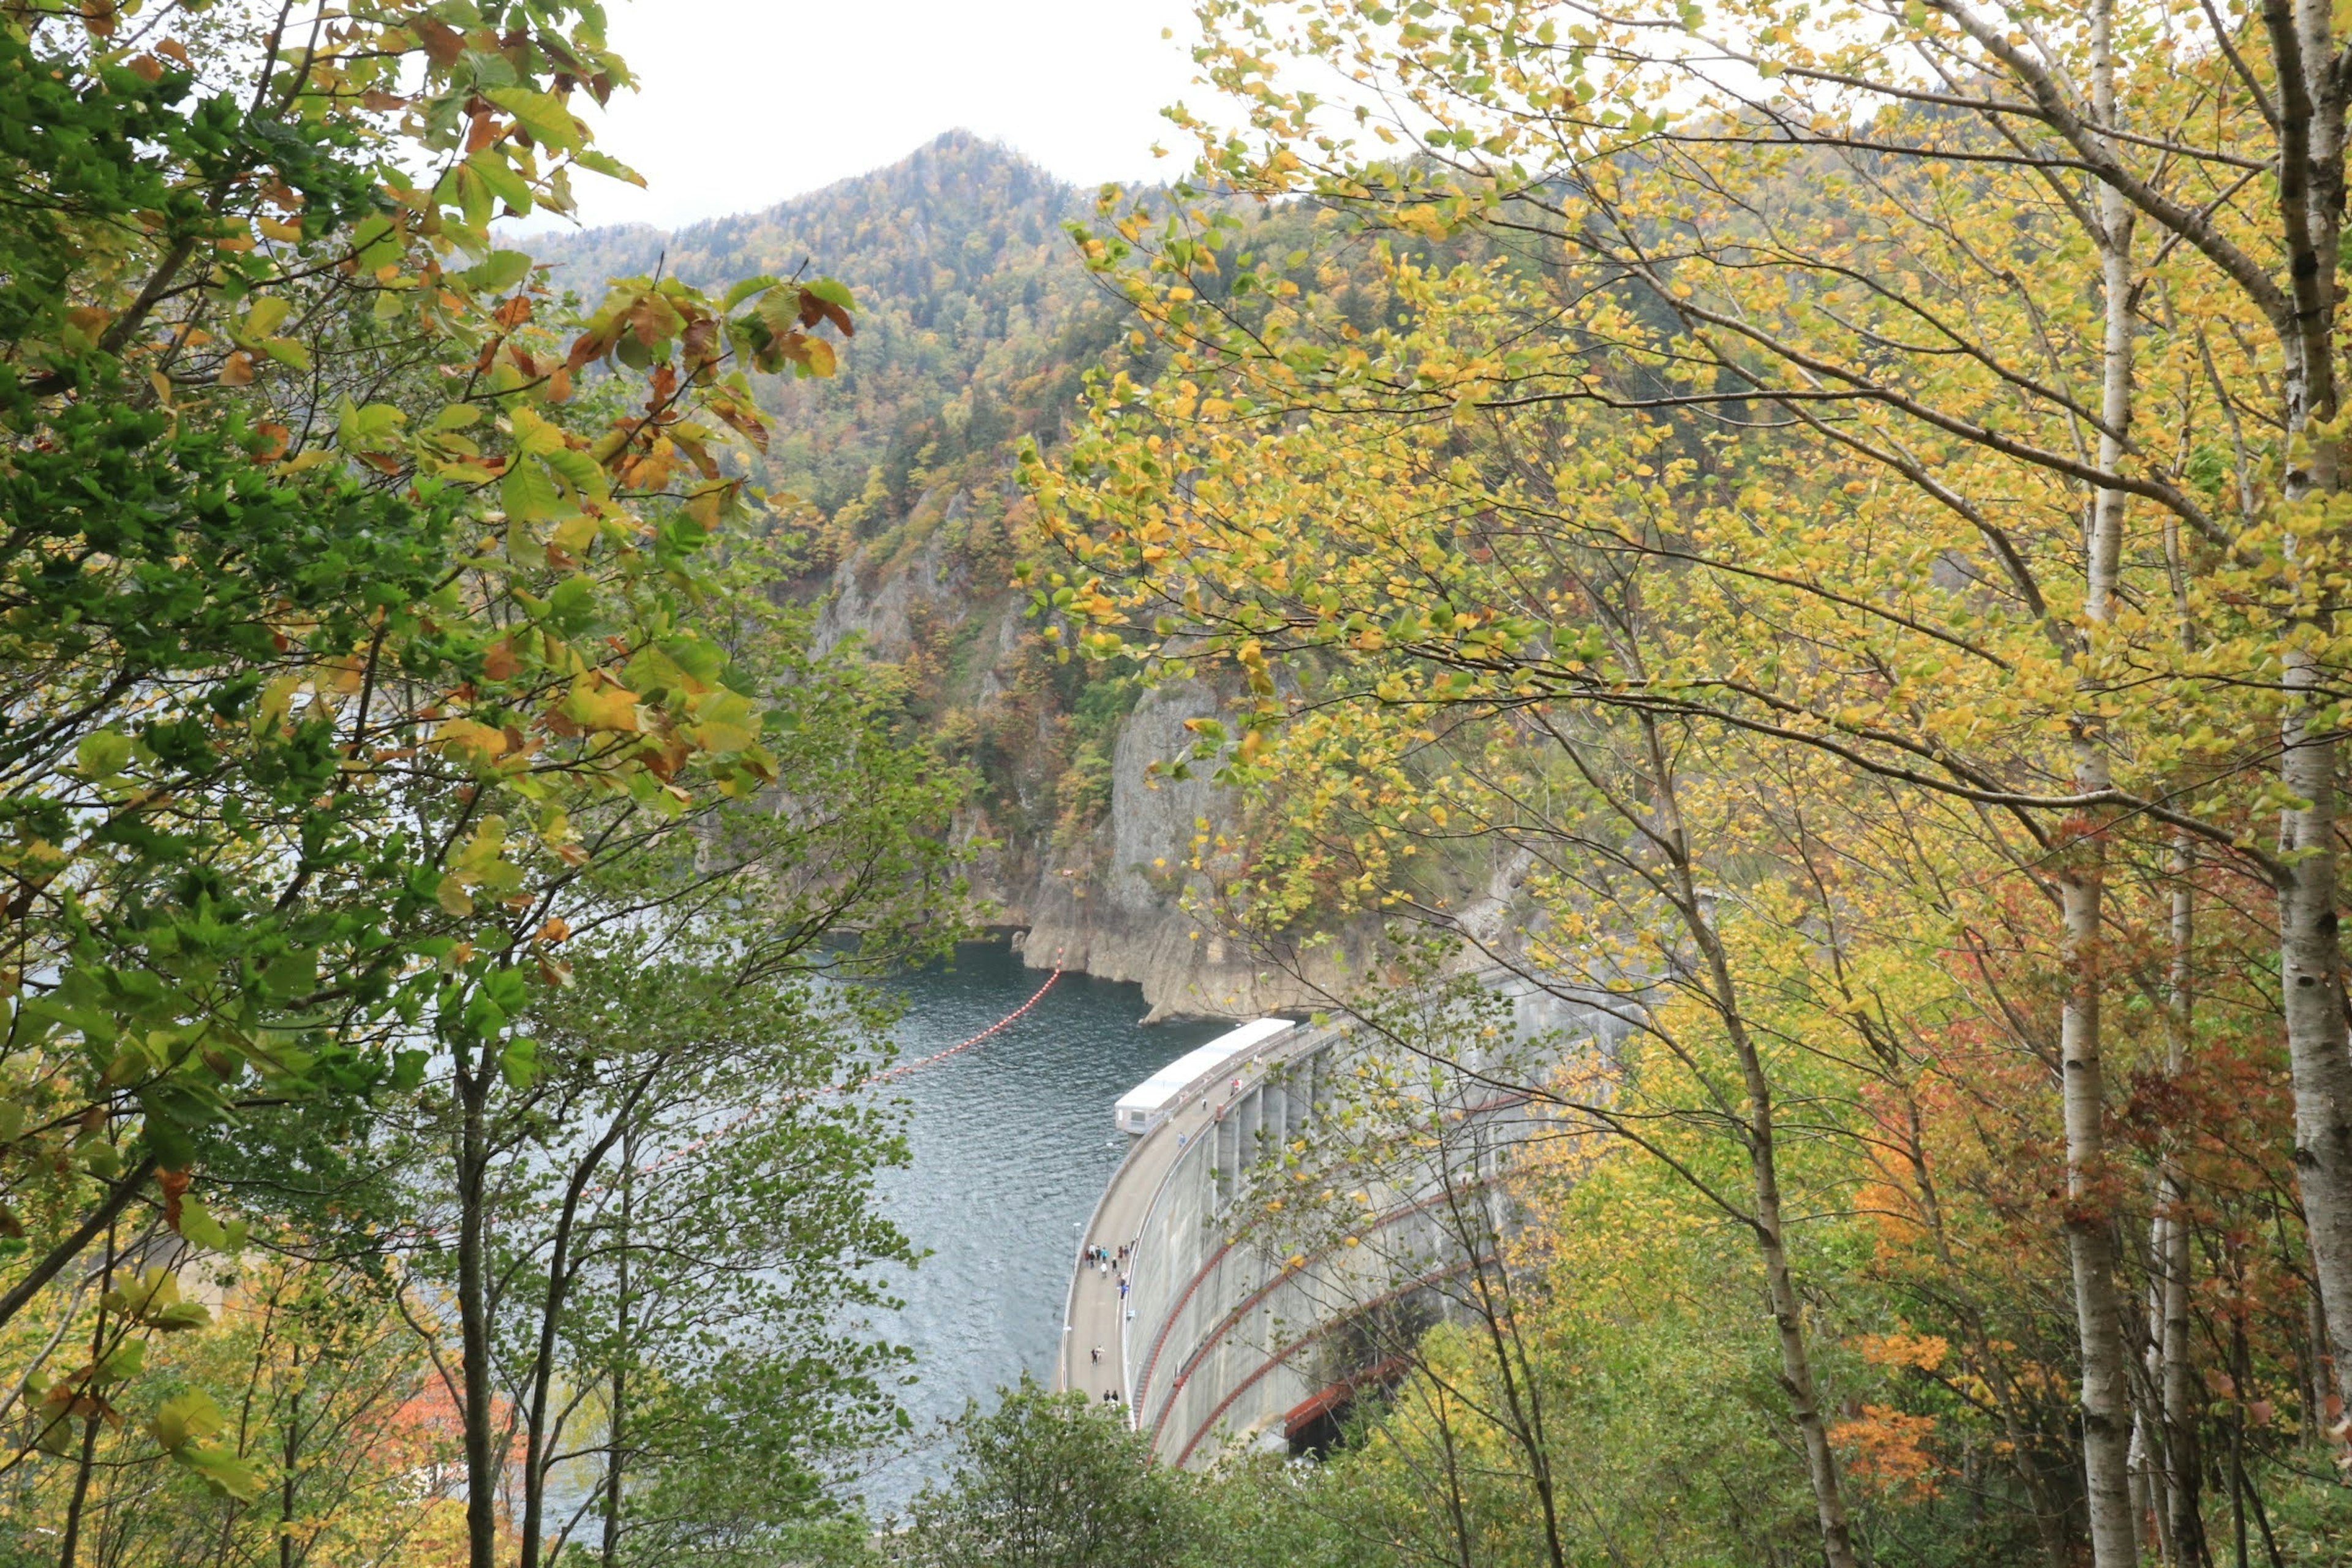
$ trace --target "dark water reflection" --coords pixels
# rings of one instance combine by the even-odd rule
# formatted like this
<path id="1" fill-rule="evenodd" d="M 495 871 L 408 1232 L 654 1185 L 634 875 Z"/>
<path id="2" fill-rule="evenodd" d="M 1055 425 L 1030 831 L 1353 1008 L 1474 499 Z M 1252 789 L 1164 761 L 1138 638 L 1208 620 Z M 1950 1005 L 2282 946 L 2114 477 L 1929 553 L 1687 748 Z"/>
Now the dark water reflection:
<path id="1" fill-rule="evenodd" d="M 877 1331 L 915 1351 L 918 1381 L 903 1397 L 920 1431 L 1028 1372 L 1050 1384 L 1076 1229 L 1087 1218 L 1129 1141 L 1110 1125 L 1115 1099 L 1165 1063 L 1229 1026 L 1205 1023 L 1138 1024 L 1146 1009 L 1139 986 L 1064 975 L 1028 1016 L 964 1054 L 898 1080 L 912 1111 L 908 1131 L 912 1163 L 882 1180 L 884 1208 L 929 1257 L 908 1277 L 891 1280 L 906 1307 L 876 1320 Z M 923 1057 L 972 1035 L 1018 1007 L 1045 979 L 1000 942 L 962 946 L 952 964 L 894 981 L 908 1005 L 898 1036 L 902 1060 Z M 940 1467 L 938 1453 L 922 1447 L 880 1462 L 859 1488 L 877 1514 L 892 1511 Z"/>

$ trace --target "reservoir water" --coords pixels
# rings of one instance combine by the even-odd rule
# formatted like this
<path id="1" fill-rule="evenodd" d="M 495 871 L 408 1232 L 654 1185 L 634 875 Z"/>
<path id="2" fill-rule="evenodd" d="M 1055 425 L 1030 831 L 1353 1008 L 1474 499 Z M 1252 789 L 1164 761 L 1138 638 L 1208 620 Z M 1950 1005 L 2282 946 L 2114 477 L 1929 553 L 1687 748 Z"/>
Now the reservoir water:
<path id="1" fill-rule="evenodd" d="M 1059 1343 L 1065 1297 L 1081 1227 L 1129 1141 L 1111 1127 L 1111 1105 L 1129 1087 L 1231 1025 L 1181 1021 L 1141 1027 L 1146 1007 L 1139 986 L 1064 973 L 1030 1013 L 966 1052 L 897 1080 L 899 1096 L 910 1103 L 908 1165 L 882 1176 L 881 1206 L 928 1256 L 919 1268 L 890 1279 L 904 1309 L 875 1318 L 877 1332 L 914 1350 L 917 1382 L 901 1394 L 919 1432 L 913 1450 L 881 1459 L 858 1486 L 877 1515 L 897 1510 L 922 1482 L 940 1473 L 943 1456 L 924 1439 L 938 1422 L 1028 1373 L 1050 1385 Z M 952 963 L 894 980 L 908 1006 L 897 1035 L 902 1061 L 951 1047 L 1017 1009 L 1047 979 L 1000 942 L 960 946 Z"/>

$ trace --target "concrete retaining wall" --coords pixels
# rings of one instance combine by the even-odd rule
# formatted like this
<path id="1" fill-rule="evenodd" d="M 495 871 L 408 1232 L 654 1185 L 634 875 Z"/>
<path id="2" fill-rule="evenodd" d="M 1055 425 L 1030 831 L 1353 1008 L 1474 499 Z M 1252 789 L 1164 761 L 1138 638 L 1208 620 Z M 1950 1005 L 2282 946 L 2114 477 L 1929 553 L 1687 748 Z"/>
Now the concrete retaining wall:
<path id="1" fill-rule="evenodd" d="M 1465 1271 L 1467 1263 L 1429 1191 L 1373 1193 L 1357 1246 L 1335 1245 L 1283 1256 L 1281 1246 L 1244 1231 L 1251 1173 L 1260 1160 L 1297 1140 L 1309 1140 L 1348 1066 L 1349 1042 L 1337 1029 L 1315 1029 L 1271 1055 L 1237 1097 L 1223 1086 L 1180 1113 L 1173 1125 L 1186 1140 L 1154 1196 L 1138 1237 L 1121 1349 L 1129 1410 L 1164 1463 L 1202 1466 L 1229 1442 L 1276 1434 L 1286 1413 L 1361 1368 L 1347 1364 L 1354 1347 L 1342 1343 L 1344 1326 L 1369 1308 L 1402 1300 Z M 1507 1094 L 1475 1109 L 1480 1143 L 1506 1145 L 1531 1127 L 1523 1100 Z"/>

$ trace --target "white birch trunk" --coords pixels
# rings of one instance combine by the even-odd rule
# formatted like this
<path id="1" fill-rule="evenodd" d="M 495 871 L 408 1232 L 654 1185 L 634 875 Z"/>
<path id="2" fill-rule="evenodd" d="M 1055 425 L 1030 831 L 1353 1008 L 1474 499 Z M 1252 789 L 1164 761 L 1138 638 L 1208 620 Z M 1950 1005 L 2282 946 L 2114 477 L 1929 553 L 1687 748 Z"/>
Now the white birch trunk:
<path id="1" fill-rule="evenodd" d="M 2168 1155 L 2163 1170 L 2152 1240 L 2158 1275 L 2156 1292 L 2158 1397 L 2162 1419 L 2165 1515 L 2163 1536 L 2169 1562 L 2191 1568 L 2204 1561 L 2204 1534 L 2199 1500 L 2201 1472 L 2196 1450 L 2198 1412 L 2191 1356 L 2189 1299 L 2193 1262 L 2186 1213 L 2187 1183 L 2178 1159 Z M 2193 956 L 2195 846 L 2186 834 L 2176 834 L 2171 855 L 2170 956 L 2167 1013 L 2167 1068 L 2174 1078 L 2184 1070 L 2192 1037 L 2194 998 Z"/>
<path id="2" fill-rule="evenodd" d="M 2067 1193 L 2066 1224 L 2081 1361 L 2080 1387 L 2087 1510 L 2095 1568 L 2132 1568 L 2138 1562 L 2138 1532 L 2131 1483 L 2130 1444 L 2133 1420 L 2120 1298 L 2116 1286 L 2112 1187 L 2105 1162 L 2101 1026 L 2105 816 L 2094 815 L 2077 824 L 2060 881 L 2069 985 L 2062 1014 L 2060 1040 Z M 2098 203 L 2105 305 L 2099 463 L 2106 472 L 2125 458 L 2124 436 L 2131 420 L 2134 210 L 2121 195 L 2102 184 Z M 2095 495 L 2084 594 L 2086 683 L 2094 682 L 2105 629 L 2113 619 L 2126 496 L 2103 489 Z M 2111 783 L 2107 750 L 2093 692 L 2075 725 L 2075 787 L 2085 795 L 2104 791 Z M 2102 0 L 2094 14 L 2094 98 L 2102 123 L 2112 124 L 2116 111 L 2111 0 Z"/>
<path id="3" fill-rule="evenodd" d="M 2327 1323 L 2337 1394 L 2352 1406 L 2352 1071 L 2343 993 L 2344 966 L 2336 896 L 2338 743 L 2329 724 L 2313 719 L 2329 708 L 2326 675 L 2306 639 L 2332 632 L 2335 608 L 2325 587 L 2296 582 L 2304 596 L 2282 648 L 2281 782 L 2295 801 L 2281 813 L 2278 913 L 2282 999 L 2295 1104 L 2295 1160 L 2315 1275 Z M 2340 489 L 2340 434 L 2328 427 L 2340 411 L 2333 332 L 2345 174 L 2346 83 L 2337 58 L 2332 6 L 2325 0 L 2295 0 L 2284 27 L 2265 15 L 2281 75 L 2280 208 L 2294 271 L 2296 321 L 2286 336 L 2285 418 L 2289 437 L 2283 496 L 2289 507 Z M 2291 581 L 2300 577 L 2293 527 L 2284 540 Z"/>

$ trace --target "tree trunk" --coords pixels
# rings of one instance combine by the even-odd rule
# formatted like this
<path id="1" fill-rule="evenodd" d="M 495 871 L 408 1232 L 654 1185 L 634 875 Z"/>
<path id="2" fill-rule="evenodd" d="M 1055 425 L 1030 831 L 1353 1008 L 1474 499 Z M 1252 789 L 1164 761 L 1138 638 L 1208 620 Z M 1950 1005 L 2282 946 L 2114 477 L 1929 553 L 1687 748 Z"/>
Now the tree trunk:
<path id="1" fill-rule="evenodd" d="M 95 1451 L 101 1422 L 94 1415 L 86 1419 L 78 1456 L 73 1485 L 64 1522 L 58 1561 L 59 1568 L 76 1568 L 82 1525 L 89 1487 L 95 1466 Z"/>
<path id="2" fill-rule="evenodd" d="M 457 1194 L 460 1206 L 458 1287 L 464 1397 L 464 1443 L 467 1477 L 467 1521 L 469 1568 L 497 1568 L 497 1503 L 504 1481 L 502 1458 L 496 1452 L 488 1305 L 485 1217 L 488 1153 L 483 1105 L 489 1089 L 487 1075 L 478 1078 L 461 1064 L 457 1087 L 462 1110 L 457 1155 Z"/>
<path id="3" fill-rule="evenodd" d="M 1565 1568 L 1568 1563 L 1549 1445 L 1545 1434 L 1540 1384 L 1530 1368 L 1515 1304 L 1510 1300 L 1510 1280 L 1500 1257 L 1501 1236 L 1475 1191 L 1465 1192 L 1455 1184 L 1452 1156 L 1442 1131 L 1437 1135 L 1439 1174 L 1444 1187 L 1444 1213 L 1456 1244 L 1469 1262 L 1475 1312 L 1505 1397 L 1495 1416 L 1524 1456 L 1540 1512 L 1546 1559 L 1556 1568 Z"/>
<path id="4" fill-rule="evenodd" d="M 86 1417 L 70 1499 L 63 1526 L 58 1560 L 59 1568 L 75 1568 L 87 1499 L 95 1464 L 95 1450 L 102 1418 L 95 1415 Z M 106 1352 L 108 1315 L 102 1299 L 110 1289 L 116 1258 L 116 1237 L 110 1222 L 105 1228 L 106 1248 L 102 1261 L 100 1289 L 101 1303 L 96 1317 L 91 1337 L 91 1364 L 94 1368 L 102 1362 Z"/>
<path id="5" fill-rule="evenodd" d="M 2325 715 L 2326 678 L 2306 639 L 2333 630 L 2333 606 L 2325 586 L 2305 581 L 2293 525 L 2283 539 L 2290 583 L 2300 589 L 2298 617 L 2282 638 L 2281 782 L 2294 800 L 2281 813 L 2278 903 L 2281 985 L 2295 1109 L 2295 1161 L 2315 1277 L 2329 1314 L 2337 1395 L 2352 1405 L 2352 1317 L 2336 1304 L 2352 1300 L 2352 1067 L 2342 994 L 2343 963 L 2336 901 L 2336 742 Z M 2262 16 L 2277 66 L 2280 144 L 2276 180 L 2281 237 L 2290 259 L 2294 317 L 2278 324 L 2284 353 L 2284 419 L 2289 442 L 2282 492 L 2288 508 L 2340 489 L 2340 437 L 2331 429 L 2338 402 L 2332 332 L 2344 198 L 2345 80 L 2336 61 L 2331 13 L 2315 0 L 2266 0 Z"/>
<path id="6" fill-rule="evenodd" d="M 612 1124 L 574 1163 L 553 1236 L 531 1369 L 524 1432 L 523 1500 L 519 1568 L 537 1568 L 544 1549 L 542 1537 L 547 1468 L 553 1443 L 547 1418 L 562 1316 L 579 1267 L 574 1249 L 579 1204 L 603 1163 L 632 1123 L 638 1097 L 652 1081 L 650 1075 L 639 1078 L 623 1100 Z"/>
<path id="7" fill-rule="evenodd" d="M 601 1550 L 603 1568 L 616 1568 L 623 1522 L 626 1397 L 625 1372 L 633 1321 L 629 1293 L 629 1249 L 637 1141 L 633 1126 L 623 1142 L 615 1296 L 616 1331 L 612 1372 Z"/>
<path id="8" fill-rule="evenodd" d="M 100 1205 L 73 1232 L 55 1245 L 17 1284 L 0 1296 L 0 1327 L 5 1327 L 51 1279 L 85 1249 L 101 1233 L 112 1226 L 158 1167 L 158 1161 L 151 1154 L 139 1161 L 112 1185 Z"/>
<path id="9" fill-rule="evenodd" d="M 2352 1407 L 2352 1316 L 2336 1306 L 2352 1299 L 2352 1071 L 2341 993 L 2343 974 L 2335 899 L 2336 742 L 2307 729 L 2310 711 L 2326 701 L 2314 694 L 2324 678 L 2312 658 L 2298 651 L 2287 662 L 2284 677 L 2291 698 L 2284 728 L 2283 781 L 2300 803 L 2282 812 L 2282 848 L 2290 860 L 2279 893 L 2282 989 L 2295 1109 L 2295 1163 L 2320 1297 L 2327 1305 L 2336 1395 Z"/>
<path id="10" fill-rule="evenodd" d="M 1835 1456 L 1826 1432 L 1804 1331 L 1802 1308 L 1788 1259 L 1778 1175 L 1774 1109 L 1769 1081 L 1742 1013 L 1727 954 L 1700 898 L 1669 765 L 1653 720 L 1643 719 L 1644 740 L 1659 806 L 1665 818 L 1677 910 L 1701 952 L 1713 993 L 1712 1003 L 1740 1064 L 1747 1107 L 1746 1136 L 1755 1199 L 1752 1225 L 1764 1269 L 1781 1362 L 1783 1385 L 1802 1438 L 1826 1568 L 1858 1568 Z"/>
<path id="11" fill-rule="evenodd" d="M 1856 1561 L 1835 1458 L 1826 1435 L 1803 1330 L 1802 1310 L 1786 1253 L 1769 1084 L 1751 1039 L 1740 1024 L 1731 1025 L 1748 1102 L 1750 1166 L 1757 1205 L 1756 1232 L 1779 1342 L 1784 1383 L 1802 1436 L 1828 1568 L 1854 1568 Z"/>
<path id="12" fill-rule="evenodd" d="M 278 1568 L 294 1568 L 296 1559 L 294 1521 L 297 1516 L 299 1484 L 298 1468 L 301 1446 L 301 1387 L 298 1381 L 289 1394 L 281 1457 L 284 1467 L 279 1489 Z M 299 1345 L 289 1352 L 289 1373 L 299 1379 L 301 1364 Z"/>

